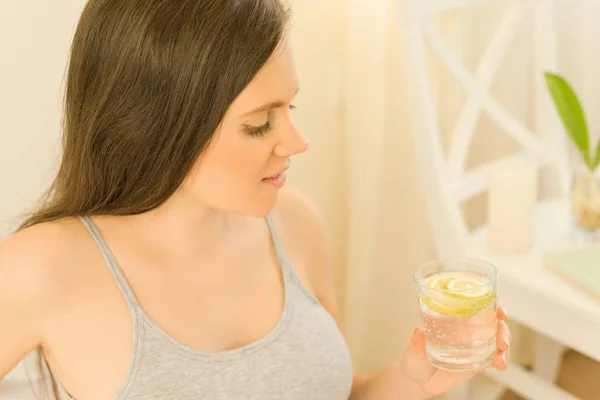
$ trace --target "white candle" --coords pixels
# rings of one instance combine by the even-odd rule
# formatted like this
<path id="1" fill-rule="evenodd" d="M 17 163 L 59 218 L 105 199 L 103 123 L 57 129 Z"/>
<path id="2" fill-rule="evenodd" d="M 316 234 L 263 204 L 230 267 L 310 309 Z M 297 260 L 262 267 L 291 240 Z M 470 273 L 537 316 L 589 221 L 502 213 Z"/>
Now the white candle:
<path id="1" fill-rule="evenodd" d="M 501 163 L 495 166 L 491 172 L 488 196 L 488 232 L 487 237 L 489 245 L 496 250 L 504 252 L 523 252 L 531 249 L 533 242 L 534 208 L 537 201 L 538 189 L 538 166 L 532 161 L 524 160 L 513 160 Z"/>

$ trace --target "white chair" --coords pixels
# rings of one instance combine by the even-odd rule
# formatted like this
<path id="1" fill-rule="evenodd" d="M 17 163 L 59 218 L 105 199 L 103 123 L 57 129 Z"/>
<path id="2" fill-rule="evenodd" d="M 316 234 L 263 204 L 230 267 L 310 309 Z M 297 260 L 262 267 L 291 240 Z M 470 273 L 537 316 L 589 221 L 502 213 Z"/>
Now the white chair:
<path id="1" fill-rule="evenodd" d="M 407 72 L 416 160 L 432 234 L 439 258 L 448 258 L 464 255 L 489 260 L 500 269 L 500 299 L 508 309 L 512 320 L 535 331 L 532 373 L 514 362 L 504 374 L 490 369 L 484 373 L 498 384 L 484 392 L 473 393 L 475 380 L 449 394 L 448 398 L 460 400 L 479 400 L 497 398 L 506 387 L 531 400 L 563 400 L 576 398 L 553 385 L 563 352 L 568 346 L 600 362 L 600 302 L 572 286 L 545 268 L 542 257 L 547 251 L 570 245 L 567 195 L 570 184 L 566 137 L 552 104 L 543 79 L 543 70 L 556 70 L 552 0 L 533 0 L 507 1 L 509 12 L 500 17 L 502 21 L 474 73 L 469 72 L 438 30 L 435 17 L 440 13 L 462 7 L 469 7 L 486 0 L 412 0 L 409 14 L 404 8 L 399 18 L 406 50 Z M 471 170 L 465 167 L 477 120 L 482 111 L 520 145 L 521 151 L 509 157 L 532 156 L 543 166 L 552 167 L 560 196 L 550 200 L 540 201 L 536 208 L 533 249 L 525 254 L 505 254 L 495 251 L 486 244 L 486 226 L 470 231 L 460 207 L 468 200 L 488 190 L 490 169 L 500 160 L 492 160 Z M 536 81 L 534 85 L 536 113 L 534 133 L 506 111 L 490 93 L 489 88 L 506 53 L 523 23 L 533 27 L 533 55 Z M 434 53 L 463 87 L 468 97 L 462 109 L 453 132 L 448 151 L 444 151 L 440 135 L 434 77 L 428 73 L 428 52 Z"/>

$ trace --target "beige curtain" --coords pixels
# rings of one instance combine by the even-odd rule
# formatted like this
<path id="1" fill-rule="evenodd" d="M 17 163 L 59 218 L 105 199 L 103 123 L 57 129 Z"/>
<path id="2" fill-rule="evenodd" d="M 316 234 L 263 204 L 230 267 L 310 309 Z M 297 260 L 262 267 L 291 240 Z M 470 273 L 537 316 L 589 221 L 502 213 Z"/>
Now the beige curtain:
<path id="1" fill-rule="evenodd" d="M 401 44 L 393 2 L 384 1 L 304 0 L 296 3 L 293 37 L 302 89 L 298 104 L 297 122 L 311 140 L 311 150 L 298 161 L 291 175 L 292 184 L 308 192 L 321 207 L 330 228 L 334 261 L 336 266 L 339 298 L 343 306 L 347 336 L 356 361 L 363 370 L 374 370 L 400 353 L 412 328 L 419 322 L 412 284 L 412 269 L 433 256 L 424 212 L 417 186 L 407 112 Z"/>
<path id="2" fill-rule="evenodd" d="M 418 311 L 412 283 L 412 271 L 421 263 L 435 257 L 417 179 L 408 115 L 403 46 L 400 22 L 406 15 L 407 0 L 304 0 L 295 2 L 296 17 L 292 31 L 302 88 L 296 121 L 312 141 L 311 150 L 298 161 L 290 183 L 310 193 L 320 206 L 329 226 L 340 301 L 343 306 L 347 336 L 358 366 L 365 371 L 376 370 L 400 354 L 412 329 L 418 324 Z M 593 133 L 600 130 L 600 79 L 596 75 L 600 61 L 594 50 L 600 29 L 600 6 L 595 2 L 580 0 L 557 0 L 556 24 L 559 41 L 559 67 L 581 93 Z M 498 25 L 503 14 L 515 0 L 495 0 L 470 8 L 444 14 L 438 21 L 446 39 L 471 69 L 475 68 L 484 49 Z M 500 68 L 491 92 L 517 117 L 530 125 L 535 124 L 532 117 L 530 64 L 531 26 L 525 26 Z M 436 60 L 432 59 L 431 65 L 440 108 L 441 131 L 447 140 L 465 98 L 459 85 Z M 476 137 L 469 164 L 473 166 L 493 154 L 485 147 L 494 148 L 494 154 L 512 150 L 514 145 L 484 114 L 478 124 Z M 485 202 L 480 198 L 468 203 L 466 209 L 472 227 L 484 221 Z M 517 359 L 527 363 L 526 337 L 515 342 L 514 352 Z"/>

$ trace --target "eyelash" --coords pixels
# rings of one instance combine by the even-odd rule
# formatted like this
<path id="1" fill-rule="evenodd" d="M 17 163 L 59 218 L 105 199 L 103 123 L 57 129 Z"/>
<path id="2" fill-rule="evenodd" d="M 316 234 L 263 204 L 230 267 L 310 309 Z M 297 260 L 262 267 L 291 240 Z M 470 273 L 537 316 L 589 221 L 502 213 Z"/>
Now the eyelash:
<path id="1" fill-rule="evenodd" d="M 262 136 L 266 134 L 272 130 L 272 126 L 270 122 L 267 121 L 267 123 L 263 125 L 258 127 L 248 126 L 246 128 L 247 132 L 252 136 L 258 137 Z M 288 105 L 290 110 L 295 110 L 296 106 L 292 105 Z"/>
<path id="2" fill-rule="evenodd" d="M 262 136 L 271 131 L 272 127 L 271 123 L 267 121 L 267 123 L 259 127 L 252 127 L 248 126 L 247 129 L 248 133 L 252 136 Z"/>

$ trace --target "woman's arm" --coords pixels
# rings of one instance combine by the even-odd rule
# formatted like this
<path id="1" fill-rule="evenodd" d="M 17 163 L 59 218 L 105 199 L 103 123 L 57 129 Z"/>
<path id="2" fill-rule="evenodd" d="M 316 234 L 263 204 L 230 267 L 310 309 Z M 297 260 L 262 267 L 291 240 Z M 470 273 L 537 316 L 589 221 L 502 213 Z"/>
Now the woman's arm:
<path id="1" fill-rule="evenodd" d="M 395 398 L 406 400 L 423 400 L 430 397 L 424 391 L 416 382 L 412 381 L 403 373 L 401 364 L 398 362 L 388 366 L 377 374 L 369 377 L 355 375 L 354 383 L 350 400 L 381 400 L 390 398 L 390 393 L 396 393 L 400 395 Z"/>
<path id="2" fill-rule="evenodd" d="M 57 311 L 61 302 L 65 302 L 66 287 L 63 283 L 70 280 L 59 266 L 63 264 L 59 256 L 66 246 L 72 246 L 57 223 L 44 223 L 26 229 L 10 236 L 0 243 L 0 380 L 4 378 L 29 352 L 44 344 L 45 331 L 48 322 Z"/>
<path id="3" fill-rule="evenodd" d="M 39 283 L 36 270 L 37 258 L 35 250 L 27 247 L 20 236 L 18 237 L 10 237 L 0 244 L 0 380 L 23 359 L 26 355 L 40 344 L 40 318 L 43 305 Z"/>

